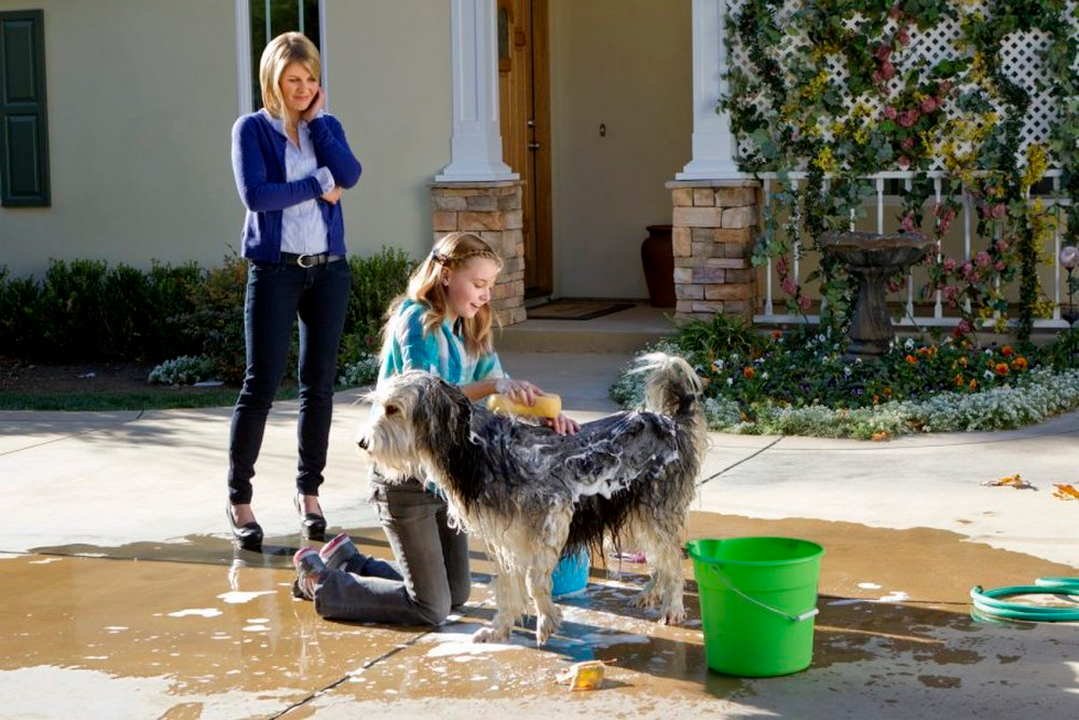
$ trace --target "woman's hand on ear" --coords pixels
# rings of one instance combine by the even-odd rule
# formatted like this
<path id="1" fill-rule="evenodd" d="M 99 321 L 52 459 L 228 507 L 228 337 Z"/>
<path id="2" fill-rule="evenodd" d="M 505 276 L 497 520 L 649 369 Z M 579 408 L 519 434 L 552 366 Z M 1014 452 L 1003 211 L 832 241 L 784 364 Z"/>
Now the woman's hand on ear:
<path id="1" fill-rule="evenodd" d="M 325 104 L 325 97 L 324 90 L 320 87 L 308 108 L 302 113 L 301 118 L 304 122 L 309 122 L 313 120 L 323 108 Z"/>

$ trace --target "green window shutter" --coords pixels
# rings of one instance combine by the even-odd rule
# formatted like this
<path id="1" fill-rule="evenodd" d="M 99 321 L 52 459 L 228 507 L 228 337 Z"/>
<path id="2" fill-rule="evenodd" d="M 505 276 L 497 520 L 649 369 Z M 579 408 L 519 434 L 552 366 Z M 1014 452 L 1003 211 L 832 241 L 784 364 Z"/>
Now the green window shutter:
<path id="1" fill-rule="evenodd" d="M 42 10 L 0 12 L 0 204 L 7 207 L 50 205 L 44 33 Z"/>

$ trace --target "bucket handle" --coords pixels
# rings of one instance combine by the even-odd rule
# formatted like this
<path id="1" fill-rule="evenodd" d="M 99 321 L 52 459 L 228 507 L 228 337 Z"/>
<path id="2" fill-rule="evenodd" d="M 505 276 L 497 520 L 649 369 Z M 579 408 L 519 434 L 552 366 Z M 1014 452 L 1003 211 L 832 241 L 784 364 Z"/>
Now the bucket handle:
<path id="1" fill-rule="evenodd" d="M 797 615 L 793 615 L 766 604 L 748 595 L 739 589 L 731 585 L 715 566 L 711 565 L 706 566 L 713 572 L 723 585 L 744 599 L 768 611 L 781 616 L 787 619 L 791 622 L 801 622 L 809 619 L 819 614 L 819 608 L 815 607 Z"/>

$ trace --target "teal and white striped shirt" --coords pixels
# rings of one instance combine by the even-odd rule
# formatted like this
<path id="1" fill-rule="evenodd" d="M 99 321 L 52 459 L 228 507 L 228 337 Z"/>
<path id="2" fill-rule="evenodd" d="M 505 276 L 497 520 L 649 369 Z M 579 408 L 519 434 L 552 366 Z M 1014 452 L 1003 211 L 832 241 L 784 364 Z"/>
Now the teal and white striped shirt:
<path id="1" fill-rule="evenodd" d="M 431 332 L 425 333 L 423 321 L 428 309 L 427 305 L 406 298 L 391 320 L 393 324 L 388 339 L 389 347 L 384 349 L 379 376 L 379 383 L 391 376 L 410 370 L 421 370 L 433 373 L 457 386 L 491 378 L 499 378 L 504 376 L 498 355 L 494 352 L 473 356 L 467 352 L 463 339 L 455 333 L 451 324 L 447 318 Z"/>

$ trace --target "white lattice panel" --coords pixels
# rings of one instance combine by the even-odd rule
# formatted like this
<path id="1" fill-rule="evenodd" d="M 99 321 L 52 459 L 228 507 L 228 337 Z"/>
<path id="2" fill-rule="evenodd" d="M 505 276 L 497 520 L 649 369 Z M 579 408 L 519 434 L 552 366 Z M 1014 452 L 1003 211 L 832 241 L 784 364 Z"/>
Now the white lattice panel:
<path id="1" fill-rule="evenodd" d="M 1032 142 L 1043 142 L 1048 138 L 1051 127 L 1059 118 L 1057 103 L 1049 88 L 1039 88 L 1038 80 L 1043 77 L 1041 55 L 1048 46 L 1049 36 L 1043 31 L 1014 32 L 1003 39 L 1000 55 L 1004 74 L 1030 93 L 1031 104 L 1023 123 L 1019 162 L 1023 160 L 1027 146 Z M 887 85 L 889 98 L 894 98 L 902 89 L 902 77 L 912 69 L 917 69 L 924 75 L 941 60 L 968 56 L 968 51 L 961 50 L 955 45 L 961 34 L 960 21 L 944 17 L 938 24 L 923 31 L 909 27 L 910 43 L 891 57 L 898 73 Z M 808 39 L 797 34 L 784 34 L 773 56 L 783 70 L 783 77 L 788 89 L 794 84 L 792 64 L 809 44 Z M 887 100 L 875 92 L 856 97 L 844 97 L 843 107 L 835 113 L 833 120 L 844 121 L 855 105 L 860 103 L 870 108 L 877 118 Z M 730 65 L 748 72 L 754 68 L 736 34 L 728 36 Z M 847 79 L 845 59 L 840 53 L 825 58 L 832 81 L 844 87 Z M 791 15 L 804 4 L 801 0 L 787 0 L 777 15 L 780 30 L 789 30 Z M 1079 20 L 1076 16 L 1076 0 L 1070 0 L 1066 13 L 1075 38 L 1079 38 Z M 944 107 L 950 116 L 957 112 L 954 97 L 975 87 L 970 84 L 959 84 Z M 988 13 L 985 2 L 956 4 L 963 15 L 975 12 Z M 871 39 L 870 48 L 883 39 L 893 37 L 897 24 L 889 18 L 880 37 Z M 771 99 L 762 92 L 749 101 L 763 112 L 767 112 Z M 744 156 L 754 153 L 754 143 L 741 136 L 738 140 L 738 152 Z M 744 0 L 729 0 L 729 12 L 733 15 L 741 10 Z M 844 22 L 849 29 L 856 29 L 862 19 L 856 14 Z M 986 95 L 1003 118 L 1003 109 L 993 94 Z M 942 160 L 937 156 L 931 169 L 942 169 Z M 825 140 L 831 140 L 831 129 L 822 128 Z"/>

